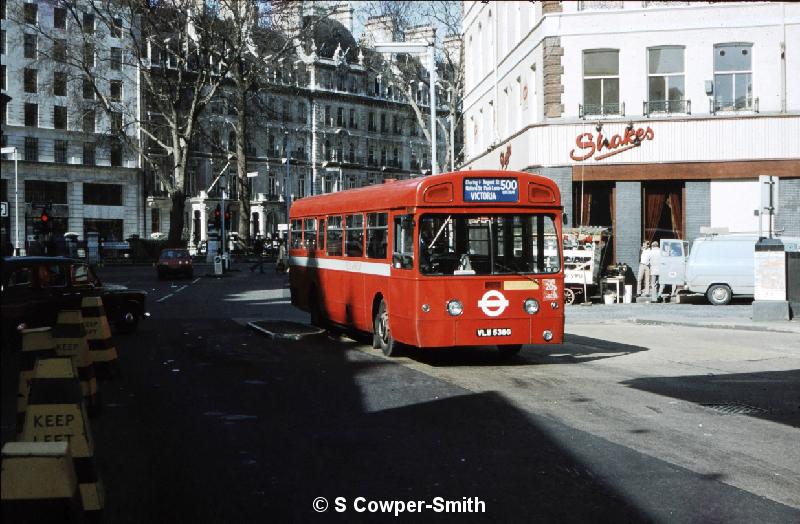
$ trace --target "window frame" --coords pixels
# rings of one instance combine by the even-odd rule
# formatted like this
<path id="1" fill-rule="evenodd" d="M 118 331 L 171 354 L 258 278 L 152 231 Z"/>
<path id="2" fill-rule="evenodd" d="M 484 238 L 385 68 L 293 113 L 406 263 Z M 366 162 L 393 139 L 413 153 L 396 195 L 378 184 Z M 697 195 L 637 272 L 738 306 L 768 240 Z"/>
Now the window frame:
<path id="1" fill-rule="evenodd" d="M 325 223 L 325 249 L 326 255 L 340 257 L 344 255 L 343 247 L 344 241 L 343 215 L 335 215 L 333 216 L 327 216 Z"/>
<path id="2" fill-rule="evenodd" d="M 620 100 L 620 85 L 619 58 L 620 50 L 611 48 L 600 48 L 596 49 L 584 49 L 581 54 L 583 101 L 583 115 L 624 115 L 623 106 Z M 616 74 L 587 74 L 586 67 L 587 55 L 605 53 L 616 53 Z M 587 111 L 587 107 L 590 108 L 599 104 L 587 104 L 587 81 L 592 81 L 594 80 L 600 80 L 600 95 L 599 112 L 591 111 Z M 616 80 L 617 86 L 617 98 L 615 103 L 606 102 L 606 82 Z M 606 106 L 610 106 L 612 111 L 606 111 Z M 616 105 L 616 112 L 612 110 L 614 105 Z"/>
<path id="3" fill-rule="evenodd" d="M 720 111 L 751 111 L 755 109 L 756 105 L 756 100 L 753 94 L 753 50 L 754 46 L 752 42 L 725 42 L 727 43 L 714 44 L 713 70 L 714 86 L 714 91 L 712 99 L 713 109 L 713 113 Z M 746 49 L 749 62 L 749 69 L 717 70 L 717 57 L 720 50 L 726 50 L 726 48 L 737 48 Z M 718 77 L 731 76 L 731 98 L 726 105 L 721 105 L 721 98 L 718 97 L 719 89 L 719 82 Z M 739 76 L 744 76 L 748 81 L 744 98 L 744 105 L 739 108 L 737 102 L 736 81 Z"/>

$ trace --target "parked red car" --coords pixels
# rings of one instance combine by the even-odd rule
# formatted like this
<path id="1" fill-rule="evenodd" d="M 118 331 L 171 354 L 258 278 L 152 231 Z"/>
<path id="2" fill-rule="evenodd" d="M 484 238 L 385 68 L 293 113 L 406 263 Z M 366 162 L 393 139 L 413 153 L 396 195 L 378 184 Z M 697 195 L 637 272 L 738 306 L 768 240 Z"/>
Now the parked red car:
<path id="1" fill-rule="evenodd" d="M 167 248 L 162 251 L 156 266 L 157 274 L 159 279 L 163 279 L 169 275 L 181 275 L 189 278 L 193 278 L 193 270 L 192 259 L 187 249 L 173 248 Z"/>

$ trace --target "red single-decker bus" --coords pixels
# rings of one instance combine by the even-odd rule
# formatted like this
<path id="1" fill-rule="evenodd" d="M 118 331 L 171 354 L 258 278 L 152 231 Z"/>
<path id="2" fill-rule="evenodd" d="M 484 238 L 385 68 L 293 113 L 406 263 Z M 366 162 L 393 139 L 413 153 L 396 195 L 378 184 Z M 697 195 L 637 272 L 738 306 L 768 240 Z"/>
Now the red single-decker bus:
<path id="1" fill-rule="evenodd" d="M 373 345 L 391 356 L 398 343 L 424 348 L 496 345 L 505 354 L 514 354 L 525 344 L 557 344 L 563 341 L 563 269 L 561 253 L 561 219 L 563 211 L 558 188 L 552 180 L 531 173 L 502 171 L 454 172 L 304 198 L 293 203 L 290 219 L 289 255 L 292 304 L 310 313 L 314 324 L 322 326 L 333 323 L 373 333 Z"/>

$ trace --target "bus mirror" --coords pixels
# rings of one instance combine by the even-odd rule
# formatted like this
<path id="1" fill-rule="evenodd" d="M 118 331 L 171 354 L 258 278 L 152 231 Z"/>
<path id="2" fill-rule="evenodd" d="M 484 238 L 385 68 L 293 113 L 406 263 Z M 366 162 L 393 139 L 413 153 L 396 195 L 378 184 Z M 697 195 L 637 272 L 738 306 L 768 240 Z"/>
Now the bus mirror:
<path id="1" fill-rule="evenodd" d="M 394 268 L 399 270 L 402 266 L 401 256 L 399 253 L 395 253 L 392 257 L 392 263 Z"/>

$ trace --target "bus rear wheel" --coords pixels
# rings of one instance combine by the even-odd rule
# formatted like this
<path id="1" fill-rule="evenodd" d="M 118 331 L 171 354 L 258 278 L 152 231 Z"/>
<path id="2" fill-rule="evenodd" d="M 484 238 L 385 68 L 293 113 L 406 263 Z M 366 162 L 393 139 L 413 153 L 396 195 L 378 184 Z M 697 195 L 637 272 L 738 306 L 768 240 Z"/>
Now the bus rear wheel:
<path id="1" fill-rule="evenodd" d="M 397 344 L 391 334 L 388 317 L 388 309 L 385 301 L 381 300 L 380 304 L 373 320 L 373 347 L 380 348 L 385 356 L 389 356 L 396 355 L 397 351 Z"/>

